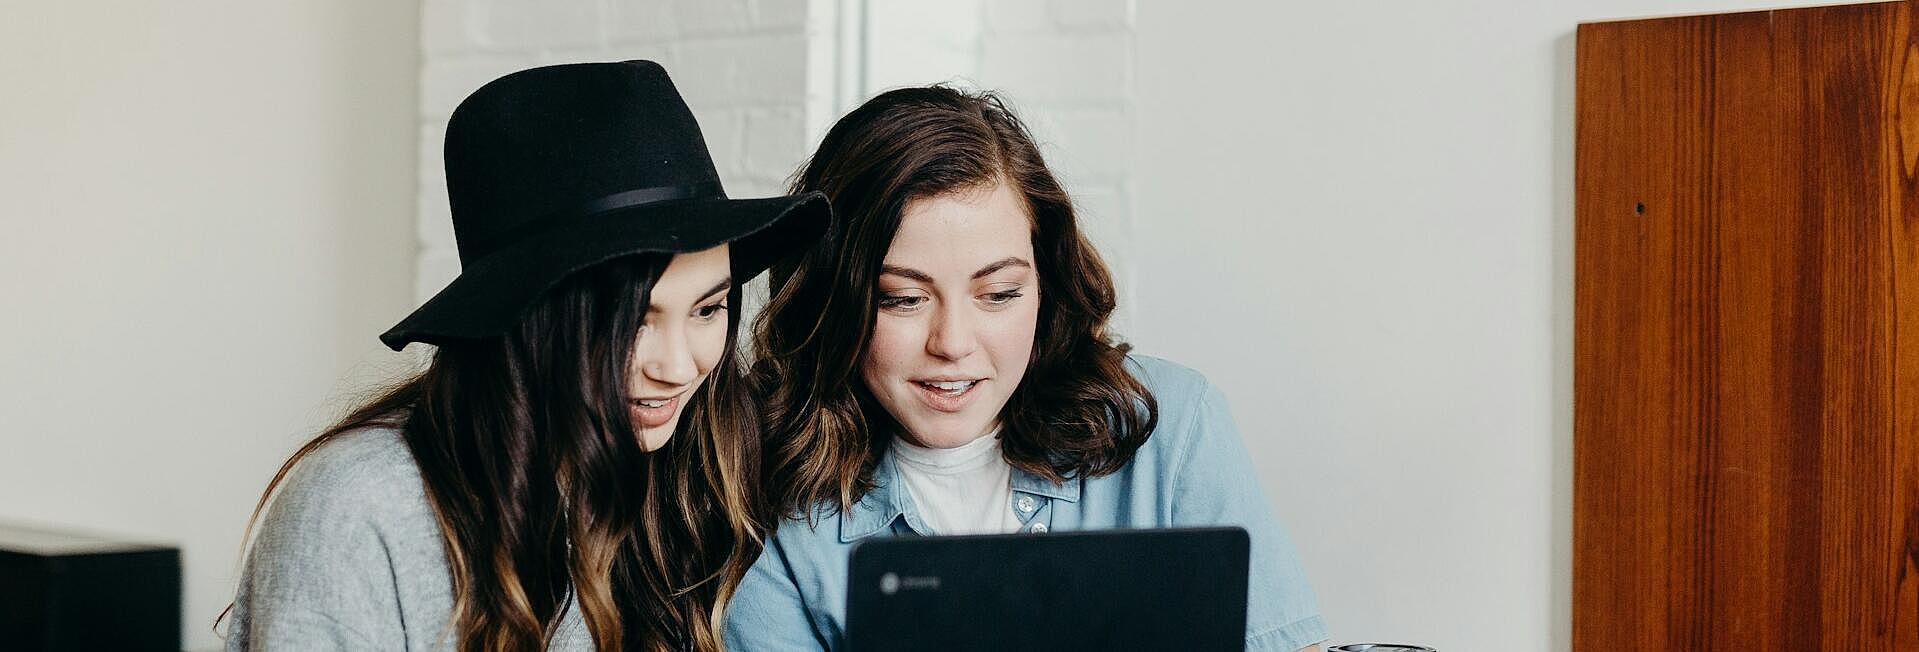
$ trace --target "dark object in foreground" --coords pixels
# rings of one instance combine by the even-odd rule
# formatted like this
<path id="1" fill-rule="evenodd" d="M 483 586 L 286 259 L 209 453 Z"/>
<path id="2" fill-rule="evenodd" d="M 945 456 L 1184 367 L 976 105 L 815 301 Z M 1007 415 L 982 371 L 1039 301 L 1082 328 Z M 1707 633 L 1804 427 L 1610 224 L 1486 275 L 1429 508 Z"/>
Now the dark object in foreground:
<path id="1" fill-rule="evenodd" d="M 75 650 L 180 650 L 181 633 L 181 587 L 180 554 L 177 548 L 126 542 L 85 535 L 0 525 L 0 649 L 36 652 Z"/>
<path id="2" fill-rule="evenodd" d="M 1245 639 L 1249 540 L 1242 528 L 1119 530 L 980 536 L 874 538 L 860 543 L 851 554 L 848 589 L 848 641 L 851 651 L 910 650 L 1243 650 Z"/>

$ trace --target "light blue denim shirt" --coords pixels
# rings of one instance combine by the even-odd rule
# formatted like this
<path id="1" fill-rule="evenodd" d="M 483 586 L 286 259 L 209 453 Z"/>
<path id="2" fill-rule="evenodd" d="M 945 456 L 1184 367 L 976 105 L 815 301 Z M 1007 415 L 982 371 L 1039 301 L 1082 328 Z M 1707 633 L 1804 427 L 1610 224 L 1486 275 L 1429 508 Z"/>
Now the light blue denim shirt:
<path id="1" fill-rule="evenodd" d="M 1327 633 L 1293 545 L 1265 499 L 1222 394 L 1196 371 L 1155 357 L 1130 356 L 1128 366 L 1158 400 L 1159 425 L 1128 465 L 1111 475 L 1056 484 L 1015 468 L 1012 473 L 1012 503 L 1008 506 L 1029 532 L 1127 528 L 1233 525 L 1245 528 L 1250 536 L 1247 650 L 1291 652 L 1327 639 Z M 890 449 L 873 471 L 877 487 L 844 513 L 823 505 L 810 525 L 805 518 L 784 521 L 725 609 L 724 633 L 728 649 L 751 652 L 785 650 L 843 650 L 849 553 L 854 543 L 866 537 L 925 534 L 928 530 L 902 485 Z"/>

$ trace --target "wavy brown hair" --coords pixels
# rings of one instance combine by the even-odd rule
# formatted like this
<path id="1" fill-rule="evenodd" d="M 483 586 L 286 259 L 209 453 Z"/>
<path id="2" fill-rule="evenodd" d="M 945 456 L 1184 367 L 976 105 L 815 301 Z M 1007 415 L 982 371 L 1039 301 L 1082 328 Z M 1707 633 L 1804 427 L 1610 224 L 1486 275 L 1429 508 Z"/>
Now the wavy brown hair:
<path id="1" fill-rule="evenodd" d="M 456 601 L 449 633 L 462 650 L 542 650 L 564 615 L 570 589 L 599 650 L 719 650 L 721 609 L 760 550 L 765 512 L 758 487 L 759 439 L 745 420 L 749 406 L 734 355 L 739 289 L 730 290 L 726 351 L 686 406 L 676 434 L 658 450 L 644 451 L 629 411 L 628 366 L 653 286 L 671 257 L 651 254 L 617 259 L 572 275 L 546 294 L 509 334 L 480 340 L 441 342 L 428 368 L 357 408 L 293 454 L 277 473 L 258 503 L 253 518 L 300 460 L 335 438 L 366 427 L 398 428 L 417 463 L 443 538 Z"/>
<path id="2" fill-rule="evenodd" d="M 873 488 L 872 470 L 898 425 L 861 382 L 859 372 L 874 327 L 880 271 L 906 205 L 915 200 L 1006 184 L 1023 197 L 1029 213 L 1042 304 L 1029 368 L 1000 414 L 1002 449 L 1009 464 L 1054 481 L 1111 474 L 1126 465 L 1157 423 L 1157 401 L 1125 368 L 1126 344 L 1114 342 L 1106 330 L 1116 297 L 1108 268 L 1078 228 L 1073 203 L 1046 165 L 1027 128 L 997 95 L 933 86 L 889 91 L 873 98 L 837 121 L 792 184 L 793 192 L 823 191 L 835 207 L 836 232 L 817 248 L 771 269 L 771 297 L 755 327 L 753 380 L 761 398 L 760 414 L 765 427 L 766 488 L 771 505 L 785 515 L 811 514 L 821 506 L 845 509 Z"/>

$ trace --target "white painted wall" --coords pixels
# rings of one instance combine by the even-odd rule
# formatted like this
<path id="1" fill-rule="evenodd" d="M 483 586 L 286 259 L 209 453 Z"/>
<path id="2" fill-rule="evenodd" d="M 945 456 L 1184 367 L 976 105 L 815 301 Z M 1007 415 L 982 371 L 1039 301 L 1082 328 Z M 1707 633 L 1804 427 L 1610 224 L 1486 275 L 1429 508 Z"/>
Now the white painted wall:
<path id="1" fill-rule="evenodd" d="M 1565 650 L 1570 629 L 1573 32 L 1580 21 L 1816 3 L 1678 0 L 1206 3 L 1138 2 L 1134 233 L 1136 339 L 1142 350 L 1184 362 L 1207 373 L 1228 394 L 1268 492 L 1292 528 L 1336 641 L 1406 641 L 1452 651 Z"/>
<path id="2" fill-rule="evenodd" d="M 0 522 L 58 525 L 177 544 L 185 549 L 185 646 L 217 647 L 210 625 L 231 595 L 242 527 L 277 463 L 342 408 L 340 401 L 394 363 L 374 337 L 406 313 L 412 293 L 417 4 L 387 0 L 185 0 L 156 3 L 81 1 L 7 3 L 0 15 L 0 288 Z"/>

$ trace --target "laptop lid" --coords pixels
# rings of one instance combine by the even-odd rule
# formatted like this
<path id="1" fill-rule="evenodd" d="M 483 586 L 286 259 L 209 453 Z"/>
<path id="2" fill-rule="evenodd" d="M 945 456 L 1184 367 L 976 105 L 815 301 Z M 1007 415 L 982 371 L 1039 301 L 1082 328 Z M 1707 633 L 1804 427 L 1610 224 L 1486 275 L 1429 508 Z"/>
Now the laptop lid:
<path id="1" fill-rule="evenodd" d="M 853 651 L 908 650 L 1240 650 L 1244 648 L 1249 538 L 1243 528 L 1223 528 L 1082 531 L 1044 534 L 869 538 L 857 545 L 851 554 L 847 602 L 847 643 Z"/>

